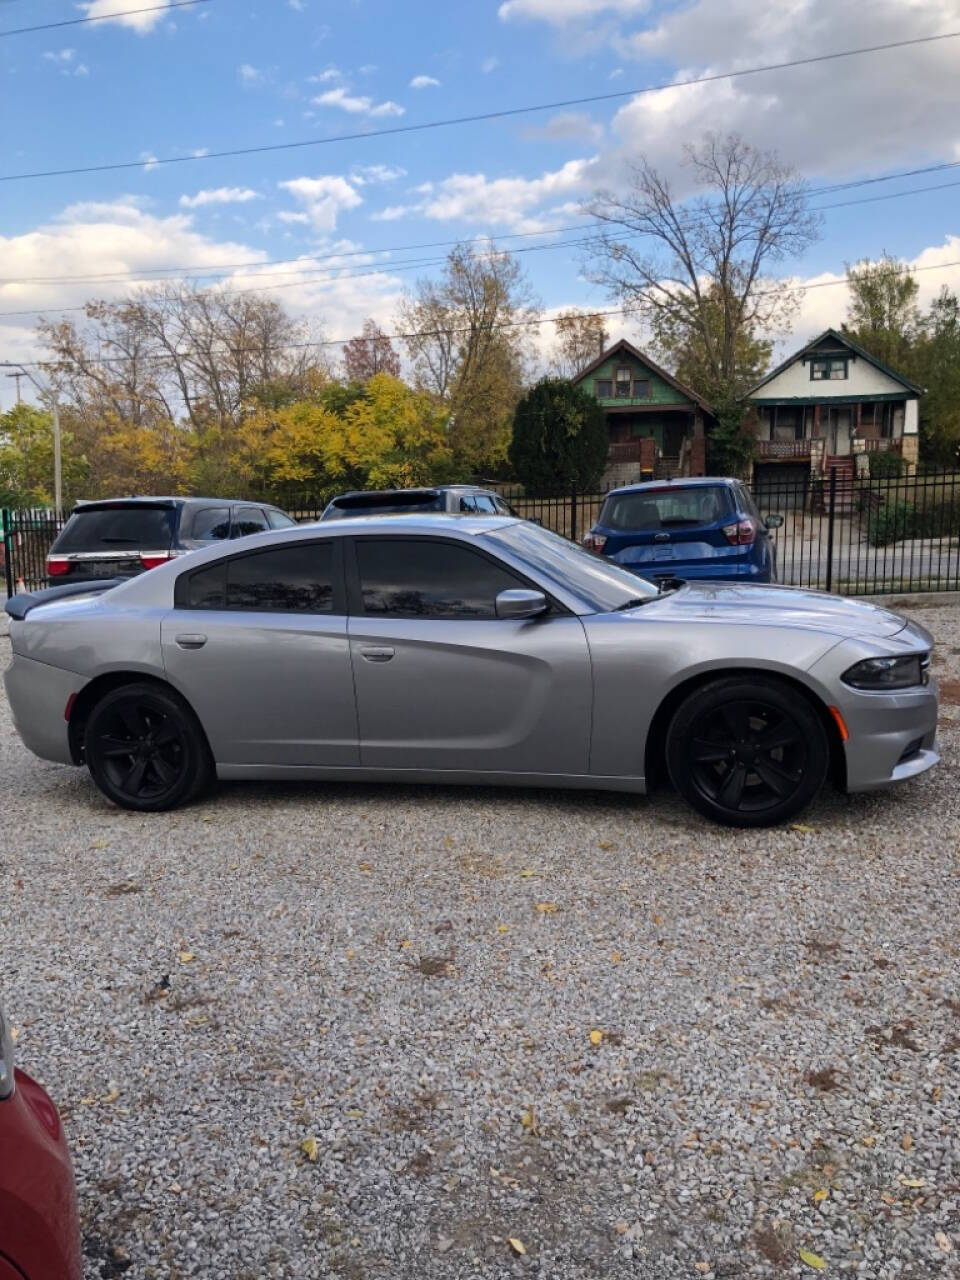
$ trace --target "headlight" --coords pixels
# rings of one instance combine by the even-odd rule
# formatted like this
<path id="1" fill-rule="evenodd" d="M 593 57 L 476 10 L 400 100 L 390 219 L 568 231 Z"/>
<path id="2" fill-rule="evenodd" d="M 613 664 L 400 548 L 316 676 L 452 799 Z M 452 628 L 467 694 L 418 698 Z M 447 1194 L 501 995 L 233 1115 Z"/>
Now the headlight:
<path id="1" fill-rule="evenodd" d="M 880 691 L 907 689 L 927 684 L 929 677 L 929 658 L 925 653 L 899 657 L 878 657 L 862 660 L 847 670 L 842 677 L 844 682 L 857 689 Z"/>
<path id="2" fill-rule="evenodd" d="M 14 1087 L 14 1049 L 10 1026 L 0 1009 L 0 1100 L 8 1098 L 12 1094 Z"/>

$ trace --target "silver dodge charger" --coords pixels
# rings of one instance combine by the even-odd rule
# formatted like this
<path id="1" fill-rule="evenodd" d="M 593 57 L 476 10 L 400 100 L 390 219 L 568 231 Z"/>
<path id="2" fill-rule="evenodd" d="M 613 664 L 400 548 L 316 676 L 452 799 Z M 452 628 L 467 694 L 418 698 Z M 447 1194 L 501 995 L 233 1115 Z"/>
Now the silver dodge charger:
<path id="1" fill-rule="evenodd" d="M 172 809 L 199 795 L 216 779 L 296 779 L 555 786 L 639 792 L 664 775 L 699 812 L 726 824 L 754 827 L 782 822 L 806 807 L 828 779 L 848 791 L 865 791 L 913 777 L 936 765 L 937 694 L 928 669 L 932 637 L 917 624 L 868 603 L 779 586 L 683 585 L 664 591 L 541 528 L 516 519 L 400 515 L 262 533 L 188 555 L 123 583 L 58 588 L 9 600 L 13 660 L 4 678 L 16 726 L 26 746 L 44 759 L 87 766 L 96 784 L 115 804 L 141 811 Z"/>

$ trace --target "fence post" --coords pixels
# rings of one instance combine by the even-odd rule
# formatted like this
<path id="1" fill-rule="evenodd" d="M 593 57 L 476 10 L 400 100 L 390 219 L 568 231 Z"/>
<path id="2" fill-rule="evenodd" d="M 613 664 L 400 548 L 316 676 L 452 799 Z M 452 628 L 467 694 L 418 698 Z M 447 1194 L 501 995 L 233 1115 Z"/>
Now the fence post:
<path id="1" fill-rule="evenodd" d="M 576 542 L 578 533 L 577 524 L 577 487 L 575 482 L 571 489 L 570 524 L 570 535 L 571 541 Z"/>
<path id="2" fill-rule="evenodd" d="M 832 590 L 833 578 L 833 562 L 836 497 L 836 467 L 831 465 L 829 477 L 828 522 L 827 551 L 826 583 L 825 588 L 828 593 Z"/>
<path id="3" fill-rule="evenodd" d="M 2 529 L 5 577 L 5 582 L 8 599 L 14 595 L 14 586 L 12 561 L 13 541 L 10 522 L 10 514 L 5 507 L 2 512 Z"/>

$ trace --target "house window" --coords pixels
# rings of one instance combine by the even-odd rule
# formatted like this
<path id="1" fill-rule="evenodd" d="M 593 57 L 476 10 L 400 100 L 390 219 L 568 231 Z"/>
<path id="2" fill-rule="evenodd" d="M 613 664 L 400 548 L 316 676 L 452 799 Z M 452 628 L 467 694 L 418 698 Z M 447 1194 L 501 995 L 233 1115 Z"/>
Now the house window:
<path id="1" fill-rule="evenodd" d="M 595 382 L 595 394 L 597 399 L 607 399 L 612 398 L 613 392 L 613 384 L 611 379 L 597 379 Z"/>
<path id="2" fill-rule="evenodd" d="M 631 370 L 627 367 L 617 368 L 616 375 L 615 394 L 617 398 L 622 398 L 629 399 L 631 392 Z"/>
<path id="3" fill-rule="evenodd" d="M 636 379 L 633 383 L 633 399 L 649 399 L 651 392 L 650 380 L 646 379 Z"/>
<path id="4" fill-rule="evenodd" d="M 810 366 L 810 380 L 844 380 L 848 378 L 848 361 L 846 357 L 832 358 L 812 359 Z"/>

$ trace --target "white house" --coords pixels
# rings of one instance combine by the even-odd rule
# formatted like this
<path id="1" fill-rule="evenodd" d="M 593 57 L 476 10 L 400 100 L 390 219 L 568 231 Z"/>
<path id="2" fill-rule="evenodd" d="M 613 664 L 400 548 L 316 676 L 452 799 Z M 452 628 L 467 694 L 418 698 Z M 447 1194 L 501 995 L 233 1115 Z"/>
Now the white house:
<path id="1" fill-rule="evenodd" d="M 870 451 L 899 450 L 911 470 L 916 466 L 918 451 L 918 400 L 924 390 L 837 331 L 830 328 L 771 372 L 748 393 L 747 400 L 755 408 L 757 444 L 755 465 L 758 479 L 784 479 L 806 468 L 818 476 L 833 466 L 847 473 L 865 469 Z"/>

